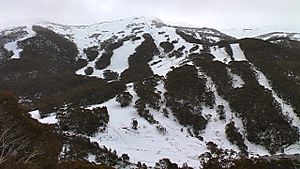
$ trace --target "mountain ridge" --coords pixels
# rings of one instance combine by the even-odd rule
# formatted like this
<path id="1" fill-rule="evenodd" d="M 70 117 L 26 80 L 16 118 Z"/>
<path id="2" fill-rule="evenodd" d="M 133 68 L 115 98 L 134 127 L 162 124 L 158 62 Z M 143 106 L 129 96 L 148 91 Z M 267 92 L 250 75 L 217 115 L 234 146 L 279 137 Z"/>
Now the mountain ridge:
<path id="1" fill-rule="evenodd" d="M 30 110 L 39 110 L 39 115 L 28 113 L 40 121 L 45 122 L 45 117 L 51 117 L 50 123 L 55 124 L 66 135 L 78 134 L 78 129 L 71 130 L 76 123 L 72 121 L 74 110 L 85 112 L 92 117 L 96 112 L 95 108 L 107 107 L 109 121 L 103 124 L 104 131 L 100 131 L 91 136 L 84 133 L 79 133 L 93 142 L 115 150 L 118 155 L 128 154 L 132 162 L 140 161 L 152 167 L 162 158 L 168 158 L 180 165 L 186 163 L 193 167 L 200 167 L 199 155 L 210 150 L 207 145 L 212 142 L 223 149 L 231 149 L 246 155 L 254 156 L 278 153 L 282 151 L 293 154 L 299 149 L 299 105 L 297 98 L 299 91 L 298 78 L 300 73 L 297 67 L 299 59 L 298 55 L 293 56 L 300 47 L 298 42 L 290 38 L 298 34 L 271 34 L 262 36 L 262 40 L 254 39 L 238 39 L 209 28 L 193 28 L 170 26 L 160 22 L 141 18 L 133 18 L 82 26 L 66 26 L 58 24 L 46 23 L 33 27 L 30 34 L 29 27 L 17 28 L 10 32 L 6 30 L 1 32 L 0 52 L 1 90 L 13 91 L 20 102 Z M 115 98 L 123 92 L 128 92 L 133 99 L 128 107 L 121 108 Z M 91 153 L 82 158 L 99 163 L 99 154 Z M 282 80 L 274 78 L 276 74 L 290 83 L 288 90 L 283 91 Z M 132 117 L 140 122 L 137 130 L 131 128 Z M 65 139 L 63 149 L 72 144 Z M 189 148 L 184 146 L 189 141 Z M 153 150 L 147 149 L 150 144 Z M 269 66 L 277 68 L 271 70 Z M 125 112 L 129 114 L 118 115 Z M 257 57 L 266 55 L 269 57 Z M 82 108 L 77 109 L 76 105 Z"/>

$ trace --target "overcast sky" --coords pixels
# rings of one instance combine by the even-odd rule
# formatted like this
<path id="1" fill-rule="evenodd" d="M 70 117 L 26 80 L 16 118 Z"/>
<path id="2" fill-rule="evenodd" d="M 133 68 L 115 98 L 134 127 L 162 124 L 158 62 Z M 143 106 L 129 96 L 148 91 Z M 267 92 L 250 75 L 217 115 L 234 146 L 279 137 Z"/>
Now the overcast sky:
<path id="1" fill-rule="evenodd" d="M 276 26 L 295 29 L 300 31 L 300 0 L 0 0 L 0 26 L 19 21 L 31 19 L 39 19 L 56 22 L 64 24 L 86 24 L 98 22 L 105 20 L 111 20 L 120 19 L 133 16 L 145 16 L 158 17 L 164 21 L 183 22 L 198 26 L 213 27 L 218 29 L 239 28 L 251 28 L 267 26 Z"/>

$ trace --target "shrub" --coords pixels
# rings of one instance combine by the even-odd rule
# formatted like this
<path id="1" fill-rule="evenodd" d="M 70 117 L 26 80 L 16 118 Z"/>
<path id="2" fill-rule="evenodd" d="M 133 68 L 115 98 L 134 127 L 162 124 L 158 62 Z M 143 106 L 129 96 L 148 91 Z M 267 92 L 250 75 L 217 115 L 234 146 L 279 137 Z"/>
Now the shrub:
<path id="1" fill-rule="evenodd" d="M 161 94 L 156 91 L 155 86 L 156 86 L 159 79 L 159 77 L 157 76 L 153 76 L 149 78 L 144 80 L 143 82 L 138 82 L 134 83 L 134 89 L 137 94 L 143 102 L 153 109 L 158 110 L 160 109 L 160 99 L 161 99 L 160 95 Z"/>
<path id="2" fill-rule="evenodd" d="M 222 120 L 226 120 L 226 117 L 224 107 L 225 109 L 224 105 L 218 105 L 217 108 L 217 112 L 219 116 L 219 119 Z"/>
<path id="3" fill-rule="evenodd" d="M 90 62 L 91 61 L 95 60 L 95 58 L 99 55 L 98 48 L 97 46 L 92 46 L 94 47 L 90 47 L 83 50 L 83 51 L 86 55 Z"/>
<path id="4" fill-rule="evenodd" d="M 111 70 L 105 70 L 103 73 L 104 79 L 108 81 L 115 80 L 117 80 L 119 76 L 119 74 L 118 73 Z"/>
<path id="5" fill-rule="evenodd" d="M 93 74 L 94 70 L 92 67 L 87 67 L 84 71 L 86 75 L 90 75 Z"/>
<path id="6" fill-rule="evenodd" d="M 169 53 L 170 52 L 174 49 L 174 45 L 171 43 L 167 41 L 163 41 L 165 42 L 161 42 L 160 45 L 164 50 L 165 53 Z"/>
<path id="7" fill-rule="evenodd" d="M 193 66 L 185 65 L 174 69 L 168 73 L 165 82 L 165 87 L 167 91 L 165 94 L 165 96 L 167 103 L 166 105 L 171 108 L 172 111 L 178 120 L 180 124 L 185 125 L 191 125 L 195 134 L 198 135 L 200 130 L 206 129 L 207 120 L 198 112 L 201 112 L 201 103 L 205 103 L 207 99 L 208 100 L 212 100 L 212 95 L 207 95 L 205 89 L 205 80 L 198 77 L 198 73 L 197 69 Z"/>
<path id="8" fill-rule="evenodd" d="M 144 34 L 143 37 L 145 39 L 140 46 L 139 46 L 134 50 L 136 51 L 134 54 L 130 55 L 128 59 L 129 66 L 130 67 L 120 74 L 123 81 L 128 82 L 133 82 L 137 81 L 142 80 L 153 75 L 153 71 L 152 70 L 148 64 L 149 61 L 151 61 L 154 55 L 159 54 L 159 49 L 158 51 L 156 44 L 155 46 L 154 40 L 150 34 Z"/>
<path id="9" fill-rule="evenodd" d="M 241 49 L 243 50 L 248 60 L 252 62 L 255 66 L 259 68 L 270 81 L 272 85 L 273 89 L 279 95 L 287 102 L 292 105 L 293 105 L 295 113 L 300 117 L 300 79 L 300 42 L 288 41 L 289 46 L 284 46 L 270 43 L 265 41 L 254 39 L 243 39 L 239 41 Z"/>
<path id="10" fill-rule="evenodd" d="M 176 35 L 177 34 L 187 42 L 191 43 L 202 44 L 202 41 L 193 37 L 194 36 L 189 35 L 183 31 L 178 29 L 176 29 L 175 33 L 176 31 Z"/>
<path id="11" fill-rule="evenodd" d="M 128 92 L 124 92 L 122 93 L 117 95 L 116 100 L 116 101 L 120 103 L 121 107 L 125 107 L 129 105 L 130 105 L 131 101 L 132 103 L 133 96 Z"/>
<path id="12" fill-rule="evenodd" d="M 59 119 L 59 123 L 63 131 L 72 131 L 79 134 L 83 134 L 91 136 L 95 134 L 96 132 L 105 130 L 107 124 L 109 120 L 109 116 L 106 107 L 98 108 L 91 110 L 84 109 L 76 107 L 75 108 L 71 108 L 67 110 L 66 114 L 60 117 Z"/>
<path id="13" fill-rule="evenodd" d="M 2 168 L 24 168 L 34 169 L 38 168 L 45 169 L 55 169 L 56 165 L 58 161 L 57 158 L 61 150 L 62 145 L 59 137 L 55 131 L 53 126 L 41 124 L 36 120 L 33 119 L 28 116 L 27 112 L 22 106 L 18 104 L 16 98 L 11 93 L 7 92 L 0 91 L 0 131 L 1 137 L 0 139 L 2 150 L 0 166 Z"/>
<path id="14" fill-rule="evenodd" d="M 199 44 L 195 45 L 188 51 L 191 53 L 199 49 L 199 45 L 197 45 Z"/>
<path id="15" fill-rule="evenodd" d="M 225 134 L 226 132 L 226 136 L 230 142 L 238 146 L 242 153 L 243 154 L 247 156 L 248 155 L 247 150 L 248 149 L 244 142 L 244 138 L 243 137 L 239 132 L 237 128 L 235 127 L 235 123 L 233 122 L 229 123 L 228 123 L 225 128 L 226 129 Z"/>
<path id="16" fill-rule="evenodd" d="M 117 40 L 119 41 L 114 42 L 114 38 L 112 38 L 102 43 L 101 48 L 105 50 L 105 51 L 97 61 L 95 64 L 97 69 L 103 69 L 110 65 L 111 61 L 111 57 L 112 57 L 114 53 L 113 50 L 114 50 L 122 46 L 123 45 L 123 41 L 121 40 Z"/>
<path id="17" fill-rule="evenodd" d="M 231 56 L 233 56 L 233 52 L 231 46 L 230 47 L 230 42 L 225 40 L 222 40 L 217 43 L 215 44 L 218 45 L 219 48 L 225 48 L 226 53 L 232 58 L 234 58 Z M 235 59 L 231 59 L 233 60 Z"/>

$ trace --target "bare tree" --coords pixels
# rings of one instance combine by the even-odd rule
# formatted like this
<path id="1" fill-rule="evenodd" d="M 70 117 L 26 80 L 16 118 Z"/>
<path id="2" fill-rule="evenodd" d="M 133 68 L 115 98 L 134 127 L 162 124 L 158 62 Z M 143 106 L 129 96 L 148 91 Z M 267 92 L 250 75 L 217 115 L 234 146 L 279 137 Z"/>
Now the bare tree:
<path id="1" fill-rule="evenodd" d="M 0 130 L 0 164 L 4 163 L 5 162 L 10 158 L 15 157 L 17 157 L 17 162 L 21 162 L 26 163 L 36 156 L 44 153 L 39 149 L 35 150 L 31 152 L 26 152 L 26 149 L 29 145 L 29 141 L 26 137 L 25 138 L 21 132 L 23 130 L 20 130 L 16 129 L 16 125 L 13 123 L 9 125 L 1 125 Z M 21 157 L 19 156 L 21 152 L 25 152 Z"/>

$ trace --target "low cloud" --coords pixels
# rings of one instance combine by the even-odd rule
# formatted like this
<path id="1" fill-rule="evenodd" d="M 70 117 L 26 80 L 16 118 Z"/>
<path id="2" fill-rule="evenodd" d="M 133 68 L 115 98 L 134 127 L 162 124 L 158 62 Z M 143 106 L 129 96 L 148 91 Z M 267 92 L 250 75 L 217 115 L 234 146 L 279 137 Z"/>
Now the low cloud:
<path id="1" fill-rule="evenodd" d="M 66 24 L 86 24 L 98 22 L 105 20 L 111 20 L 124 18 L 134 16 L 147 16 L 160 18 L 165 21 L 178 22 L 183 22 L 197 26 L 213 27 L 218 29 L 231 28 L 245 28 L 269 26 L 289 27 L 300 31 L 300 24 L 299 20 L 300 12 L 300 0 L 254 0 L 250 1 L 242 0 L 229 0 L 225 1 L 217 0 L 144 0 L 1 0 L 0 13 L 0 24 L 2 26 L 10 22 L 14 22 L 31 19 L 41 19 Z"/>

